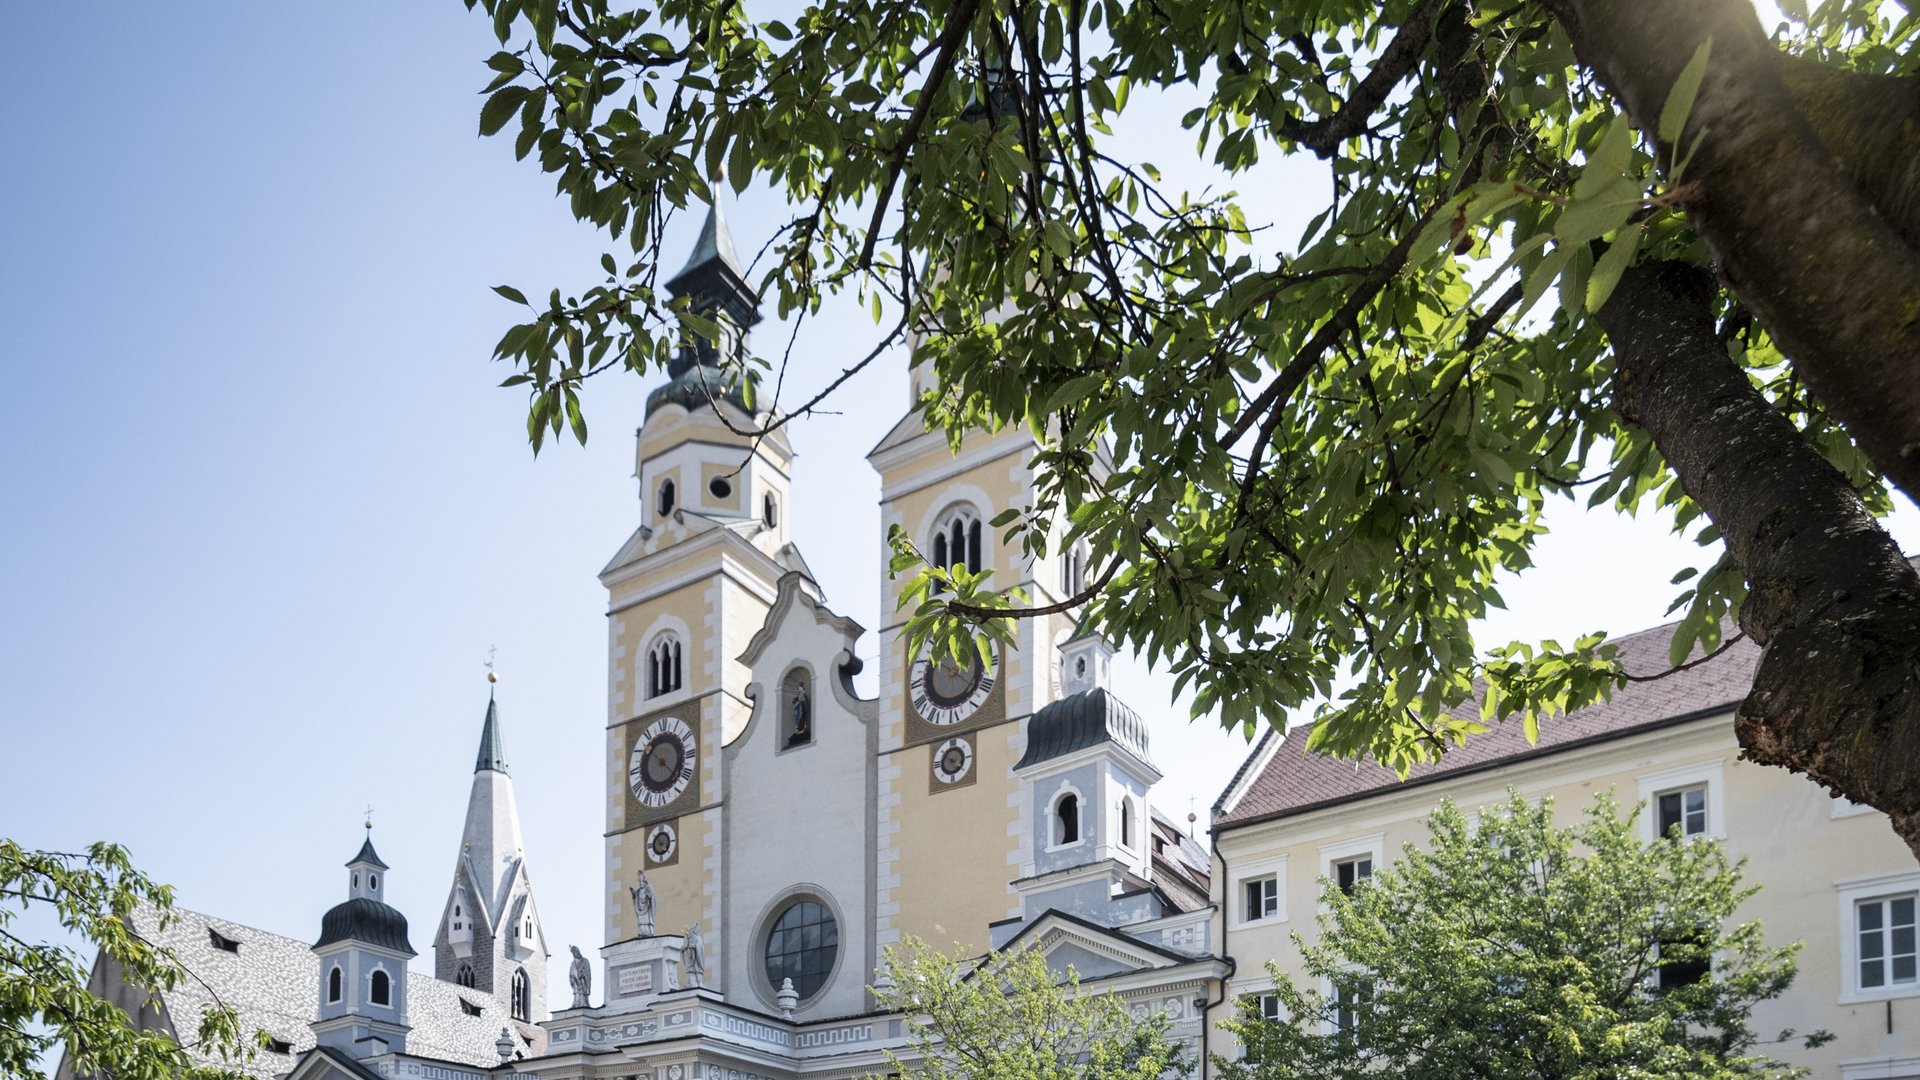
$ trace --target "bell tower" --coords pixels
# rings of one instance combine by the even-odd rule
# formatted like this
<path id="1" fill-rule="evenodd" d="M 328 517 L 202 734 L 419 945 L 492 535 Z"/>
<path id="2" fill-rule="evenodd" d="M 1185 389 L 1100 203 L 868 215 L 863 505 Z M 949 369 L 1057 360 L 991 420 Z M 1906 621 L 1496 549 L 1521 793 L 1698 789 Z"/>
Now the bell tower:
<path id="1" fill-rule="evenodd" d="M 745 280 L 723 212 L 717 203 L 709 209 L 687 263 L 666 285 L 675 300 L 720 329 L 714 341 L 689 333 L 668 367 L 668 382 L 651 392 L 636 440 L 639 525 L 599 576 L 609 598 L 605 933 L 608 947 L 700 924 L 710 953 L 718 950 L 722 867 L 719 848 L 726 797 L 720 749 L 740 733 L 752 711 L 746 694 L 751 672 L 737 659 L 769 613 L 782 574 L 805 566 L 785 538 L 792 452 L 783 429 L 761 434 L 773 416 L 757 402 L 746 363 L 748 332 L 760 319 L 755 291 Z M 651 910 L 638 918 L 632 897 L 644 871 Z M 708 970 L 721 971 L 722 959 L 713 955 Z"/>
<path id="2" fill-rule="evenodd" d="M 906 613 L 895 606 L 905 581 L 886 576 L 883 546 L 880 625 L 876 902 L 878 943 L 883 946 L 911 933 L 944 950 L 958 945 L 972 952 L 987 946 L 987 925 L 1021 912 L 1021 899 L 1010 885 L 1032 861 L 1027 828 L 1031 788 L 1015 779 L 1013 768 L 1026 751 L 1026 719 L 1060 695 L 1057 647 L 1072 633 L 1071 617 L 1057 614 L 1016 621 L 1014 644 L 996 646 L 992 655 L 955 661 L 907 654 Z M 1037 502 L 1031 461 L 1038 446 L 1024 426 L 968 432 L 955 450 L 943 431 L 929 431 L 918 400 L 936 389 L 932 365 L 922 361 L 910 372 L 914 405 L 867 457 L 880 476 L 882 529 L 900 528 L 929 562 L 991 572 L 993 588 L 1023 587 L 1035 606 L 1052 603 L 1077 593 L 1085 559 L 1053 549 L 1039 559 L 1001 541 L 990 522 L 1000 513 Z"/>

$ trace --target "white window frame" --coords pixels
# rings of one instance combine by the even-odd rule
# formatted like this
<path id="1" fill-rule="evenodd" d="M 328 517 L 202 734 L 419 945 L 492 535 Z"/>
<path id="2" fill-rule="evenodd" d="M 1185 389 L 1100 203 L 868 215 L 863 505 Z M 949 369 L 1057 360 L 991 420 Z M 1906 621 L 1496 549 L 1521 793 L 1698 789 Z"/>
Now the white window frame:
<path id="1" fill-rule="evenodd" d="M 1288 918 L 1286 879 L 1287 856 L 1283 854 L 1263 859 L 1250 861 L 1242 867 L 1235 868 L 1232 874 L 1232 887 L 1228 900 L 1230 929 L 1267 926 L 1286 922 Z M 1269 879 L 1275 880 L 1275 912 L 1271 915 L 1251 919 L 1247 918 L 1245 887 L 1248 883 Z"/>
<path id="2" fill-rule="evenodd" d="M 1864 1060 L 1844 1061 L 1840 1063 L 1840 1080 L 1910 1080 L 1920 1076 L 1920 1053 L 1890 1057 L 1880 1057 Z"/>
<path id="3" fill-rule="evenodd" d="M 1701 836 L 1725 840 L 1724 783 L 1725 757 L 1645 773 L 1637 776 L 1641 838 L 1645 843 L 1656 839 L 1657 797 L 1665 793 L 1704 784 L 1706 789 L 1706 830 Z"/>
<path id="4" fill-rule="evenodd" d="M 384 963 L 377 962 L 366 972 L 365 1000 L 369 1006 L 391 1010 L 396 1008 L 397 990 L 393 974 L 387 970 Z M 388 990 L 386 1002 L 374 1001 L 373 990 L 375 976 L 382 976 L 386 979 Z"/>
<path id="5" fill-rule="evenodd" d="M 1084 846 L 1089 843 L 1089 832 L 1087 818 L 1088 801 L 1085 795 L 1069 782 L 1062 782 L 1048 801 L 1044 823 L 1046 844 L 1042 850 L 1048 854 Z M 1057 831 L 1059 806 L 1063 799 L 1070 795 L 1076 799 L 1077 807 L 1076 840 L 1058 843 L 1055 839 Z"/>
<path id="6" fill-rule="evenodd" d="M 1328 1007 L 1329 1014 L 1322 1023 L 1322 1033 L 1328 1035 L 1336 1035 L 1339 1031 L 1337 1020 L 1338 1008 L 1336 998 L 1336 989 L 1331 979 L 1323 977 L 1319 980 L 1321 993 Z"/>
<path id="7" fill-rule="evenodd" d="M 1920 980 L 1906 985 L 1863 988 L 1858 985 L 1858 942 L 1855 909 L 1860 902 L 1912 893 L 1920 895 L 1920 870 L 1903 870 L 1836 881 L 1841 969 L 1841 983 L 1838 1004 L 1849 1004 L 1920 997 Z"/>
<path id="8" fill-rule="evenodd" d="M 1370 856 L 1372 864 L 1370 875 L 1379 873 L 1383 869 L 1385 845 L 1384 832 L 1323 845 L 1319 849 L 1319 859 L 1320 877 L 1331 882 L 1335 879 L 1334 868 L 1336 863 L 1344 862 L 1358 857 Z"/>

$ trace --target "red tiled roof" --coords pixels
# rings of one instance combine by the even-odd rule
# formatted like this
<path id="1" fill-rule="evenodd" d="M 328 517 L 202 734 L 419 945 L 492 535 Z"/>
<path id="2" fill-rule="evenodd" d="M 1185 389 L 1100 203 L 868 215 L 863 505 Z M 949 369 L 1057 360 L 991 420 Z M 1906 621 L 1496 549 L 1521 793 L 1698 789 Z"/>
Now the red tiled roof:
<path id="1" fill-rule="evenodd" d="M 1519 718 L 1492 723 L 1486 732 L 1472 736 L 1435 762 L 1414 766 L 1404 783 L 1416 783 L 1587 742 L 1621 736 L 1701 714 L 1733 708 L 1748 693 L 1762 650 L 1744 638 L 1705 663 L 1651 682 L 1632 682 L 1612 692 L 1611 700 L 1541 722 L 1538 743 L 1529 744 Z M 1296 813 L 1402 785 L 1395 772 L 1369 760 L 1344 761 L 1305 751 L 1310 725 L 1300 724 L 1284 734 L 1268 731 L 1251 753 L 1250 766 L 1272 749 L 1270 757 L 1249 780 L 1237 775 L 1216 809 L 1214 825 L 1223 828 Z M 1638 674 L 1666 671 L 1674 623 L 1618 638 L 1619 656 L 1627 671 Z M 1478 717 L 1477 703 L 1462 705 L 1467 715 Z"/>

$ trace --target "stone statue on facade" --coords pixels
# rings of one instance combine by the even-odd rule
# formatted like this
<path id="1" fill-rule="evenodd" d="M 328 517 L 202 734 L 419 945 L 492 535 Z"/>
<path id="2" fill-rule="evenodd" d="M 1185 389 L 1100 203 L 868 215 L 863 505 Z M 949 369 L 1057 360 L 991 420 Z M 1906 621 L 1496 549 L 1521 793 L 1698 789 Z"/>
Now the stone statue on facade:
<path id="1" fill-rule="evenodd" d="M 573 995 L 572 1008 L 588 1008 L 591 985 L 591 966 L 577 946 L 571 946 L 572 958 L 569 975 L 569 980 Z"/>
<path id="2" fill-rule="evenodd" d="M 681 952 L 682 958 L 683 986 L 690 988 L 699 988 L 704 986 L 704 956 L 703 941 L 696 921 L 688 927 Z"/>
<path id="3" fill-rule="evenodd" d="M 637 871 L 637 884 L 631 889 L 630 893 L 635 916 L 637 937 L 651 937 L 655 935 L 655 894 L 643 870 Z"/>

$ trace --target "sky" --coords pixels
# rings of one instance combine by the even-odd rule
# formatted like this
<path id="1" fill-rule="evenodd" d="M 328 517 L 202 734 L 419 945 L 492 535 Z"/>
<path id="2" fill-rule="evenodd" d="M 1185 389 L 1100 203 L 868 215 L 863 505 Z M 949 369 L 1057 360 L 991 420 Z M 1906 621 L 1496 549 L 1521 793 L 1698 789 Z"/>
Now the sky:
<path id="1" fill-rule="evenodd" d="M 522 398 L 487 357 L 516 311 L 488 288 L 512 282 L 532 293 L 596 281 L 600 240 L 556 201 L 548 178 L 475 129 L 492 33 L 458 1 L 29 5 L 9 12 L 11 54 L 0 81 L 0 456 L 0 836 L 57 850 L 112 838 L 191 908 L 294 937 L 314 935 L 322 912 L 346 896 L 343 863 L 359 845 L 368 806 L 394 904 L 412 919 L 416 949 L 429 945 L 456 858 L 492 653 L 531 874 L 552 952 L 600 946 L 606 645 L 600 569 L 640 520 L 631 440 L 650 381 L 609 376 L 590 388 L 590 443 L 528 452 Z M 798 422 L 791 530 L 836 609 L 875 628 L 883 560 L 876 477 L 863 458 L 909 402 L 903 357 L 893 355 L 849 382 L 829 414 Z M 1487 639 L 1630 631 L 1662 622 L 1675 570 L 1708 560 L 1654 522 L 1584 514 L 1569 505 L 1555 510 L 1534 571 L 1504 590 L 1512 609 L 1489 620 Z M 1154 801 L 1176 819 L 1205 812 L 1248 751 L 1244 738 L 1189 716 L 1164 677 L 1123 662 L 1114 689 L 1149 718 L 1163 780 Z M 800 343 L 789 380 L 798 393 L 826 384 L 874 332 L 864 312 L 836 310 Z M 1284 161 L 1240 181 L 1292 236 L 1322 190 L 1311 169 Z M 1198 186 L 1213 179 L 1154 129 L 1185 106 L 1146 102 L 1121 133 L 1173 177 Z M 728 211 L 741 252 L 756 251 L 784 216 L 776 200 L 752 190 Z M 1908 551 L 1920 547 L 1920 515 L 1904 506 L 1893 527 Z M 667 250 L 678 263 L 699 223 L 684 215 Z M 771 319 L 759 330 L 763 349 L 784 338 Z"/>

